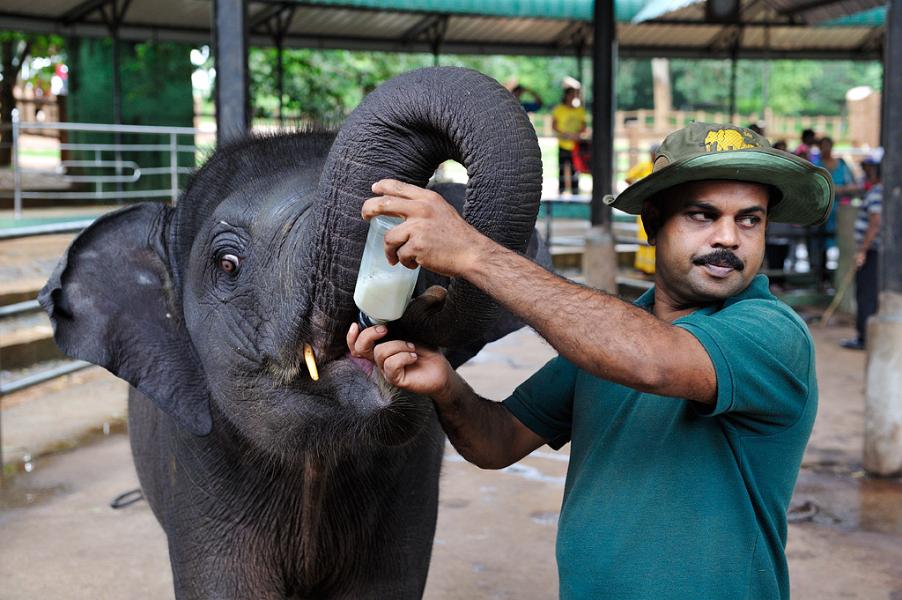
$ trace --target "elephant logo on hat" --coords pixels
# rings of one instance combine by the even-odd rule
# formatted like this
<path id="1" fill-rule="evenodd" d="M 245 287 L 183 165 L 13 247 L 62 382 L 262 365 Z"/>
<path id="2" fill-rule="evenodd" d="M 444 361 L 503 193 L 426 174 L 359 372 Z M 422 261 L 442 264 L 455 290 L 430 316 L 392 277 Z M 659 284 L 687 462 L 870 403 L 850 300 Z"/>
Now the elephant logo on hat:
<path id="1" fill-rule="evenodd" d="M 741 131 L 734 129 L 722 129 L 718 130 L 710 130 L 706 136 L 705 143 L 707 152 L 715 151 L 719 152 L 721 151 L 734 150 L 757 147 L 757 145 L 747 138 Z"/>

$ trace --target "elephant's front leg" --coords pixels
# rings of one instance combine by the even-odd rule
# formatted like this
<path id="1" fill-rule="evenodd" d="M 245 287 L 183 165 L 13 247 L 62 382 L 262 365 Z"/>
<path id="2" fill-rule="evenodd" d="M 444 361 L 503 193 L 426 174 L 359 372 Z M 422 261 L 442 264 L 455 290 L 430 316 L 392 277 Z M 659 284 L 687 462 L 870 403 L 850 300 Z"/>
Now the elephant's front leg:
<path id="1" fill-rule="evenodd" d="M 176 600 L 235 600 L 252 598 L 262 600 L 282 600 L 292 596 L 281 577 L 277 577 L 272 568 L 268 568 L 260 562 L 260 556 L 247 544 L 237 541 L 227 541 L 219 533 L 211 533 L 209 539 L 216 540 L 216 550 L 207 544 L 187 543 L 183 540 L 170 540 L 169 548 Z"/>

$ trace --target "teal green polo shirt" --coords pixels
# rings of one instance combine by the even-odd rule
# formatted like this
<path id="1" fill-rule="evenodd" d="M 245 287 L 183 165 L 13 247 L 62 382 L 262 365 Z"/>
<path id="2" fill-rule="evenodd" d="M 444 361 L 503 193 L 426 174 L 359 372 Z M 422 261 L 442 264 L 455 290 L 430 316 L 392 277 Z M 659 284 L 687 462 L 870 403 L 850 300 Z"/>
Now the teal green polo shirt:
<path id="1" fill-rule="evenodd" d="M 571 441 L 570 458 L 557 539 L 561 599 L 699 599 L 762 600 L 790 598 L 785 550 L 787 531 L 786 513 L 816 413 L 817 392 L 813 343 L 805 323 L 787 306 L 769 293 L 767 277 L 758 274 L 744 291 L 716 306 L 700 309 L 673 322 L 698 338 L 712 360 L 717 378 L 716 405 L 702 405 L 683 399 L 640 392 L 588 374 L 560 356 L 550 361 L 503 402 L 509 411 L 556 449 Z M 649 310 L 654 300 L 653 288 L 635 303 Z"/>

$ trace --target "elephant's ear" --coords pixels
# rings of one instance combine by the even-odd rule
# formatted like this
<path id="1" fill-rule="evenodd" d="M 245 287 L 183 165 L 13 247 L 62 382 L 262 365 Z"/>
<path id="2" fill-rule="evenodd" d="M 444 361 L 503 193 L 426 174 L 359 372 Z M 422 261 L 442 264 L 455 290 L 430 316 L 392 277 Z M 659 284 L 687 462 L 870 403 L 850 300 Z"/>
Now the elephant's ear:
<path id="1" fill-rule="evenodd" d="M 166 236 L 173 209 L 160 204 L 144 203 L 102 216 L 74 240 L 39 296 L 39 303 L 50 316 L 56 342 L 66 355 L 98 364 L 133 385 L 185 428 L 196 435 L 207 435 L 212 427 L 208 389 L 182 319 L 182 310 L 173 304 Z"/>

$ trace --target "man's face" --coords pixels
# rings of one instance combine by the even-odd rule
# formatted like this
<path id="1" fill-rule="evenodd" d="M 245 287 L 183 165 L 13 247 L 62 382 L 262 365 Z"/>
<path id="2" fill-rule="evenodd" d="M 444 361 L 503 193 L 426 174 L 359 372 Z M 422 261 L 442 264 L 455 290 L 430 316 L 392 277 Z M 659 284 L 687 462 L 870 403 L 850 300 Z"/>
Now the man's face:
<path id="1" fill-rule="evenodd" d="M 769 196 L 767 187 L 760 184 L 717 180 L 685 183 L 665 192 L 662 224 L 654 239 L 657 250 L 656 261 L 658 284 L 672 299 L 676 305 L 690 307 L 726 299 L 745 289 L 760 268 L 764 256 L 766 219 Z"/>

